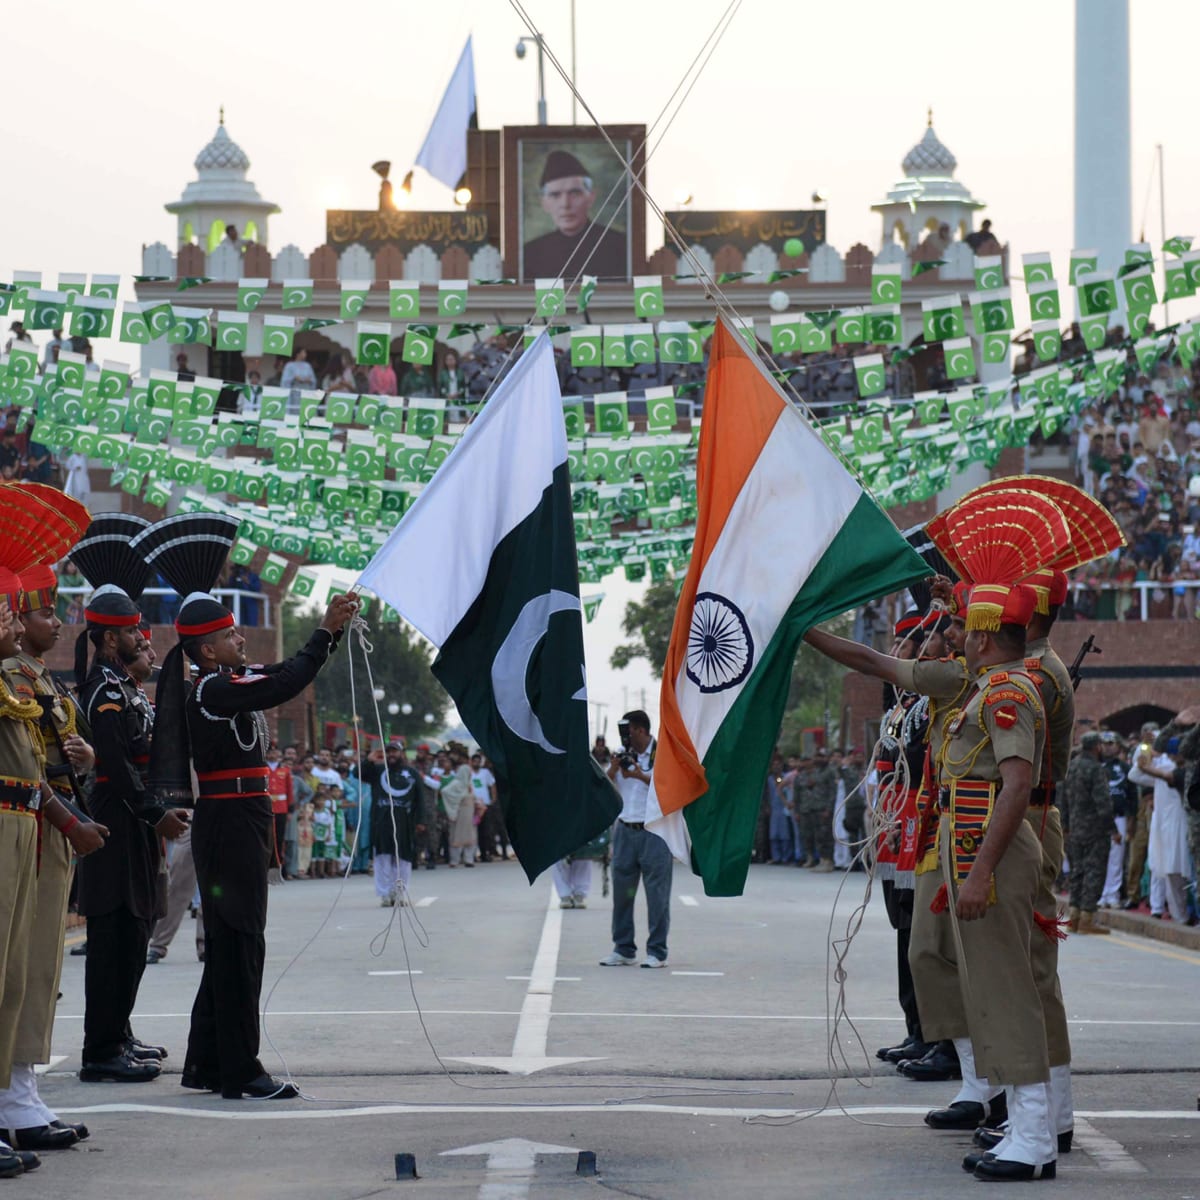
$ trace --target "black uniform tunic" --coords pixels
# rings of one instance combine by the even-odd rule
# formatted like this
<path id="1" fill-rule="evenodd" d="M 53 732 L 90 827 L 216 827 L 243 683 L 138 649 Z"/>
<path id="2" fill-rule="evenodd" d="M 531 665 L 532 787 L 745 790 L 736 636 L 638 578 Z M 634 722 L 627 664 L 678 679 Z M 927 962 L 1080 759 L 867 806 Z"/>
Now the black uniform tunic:
<path id="1" fill-rule="evenodd" d="M 214 671 L 201 677 L 189 695 L 186 706 L 191 753 L 200 788 L 193 821 L 192 848 L 201 894 L 206 946 L 204 970 L 192 1012 L 186 1068 L 222 1087 L 237 1088 L 264 1073 L 257 1056 L 260 1038 L 258 1008 L 262 984 L 272 823 L 266 764 L 268 733 L 262 711 L 287 702 L 308 687 L 326 660 L 334 639 L 326 630 L 318 629 L 298 654 L 280 664 L 250 668 L 242 675 Z"/>
<path id="2" fill-rule="evenodd" d="M 154 711 L 139 684 L 115 665 L 97 661 L 80 691 L 80 706 L 91 730 L 96 759 L 94 780 L 88 797 L 91 818 L 110 829 L 104 848 L 79 861 L 79 911 L 87 917 L 88 949 L 85 971 L 84 1063 L 105 1061 L 120 1055 L 132 1036 L 129 1023 L 143 971 L 153 923 L 165 913 L 165 891 L 160 840 L 153 830 L 165 811 L 145 788 Z"/>
<path id="3" fill-rule="evenodd" d="M 375 853 L 392 855 L 411 862 L 415 855 L 417 811 L 421 798 L 421 787 L 417 772 L 407 764 L 391 766 L 367 761 L 362 765 L 360 773 L 363 782 L 371 786 L 372 802 L 372 847 Z"/>

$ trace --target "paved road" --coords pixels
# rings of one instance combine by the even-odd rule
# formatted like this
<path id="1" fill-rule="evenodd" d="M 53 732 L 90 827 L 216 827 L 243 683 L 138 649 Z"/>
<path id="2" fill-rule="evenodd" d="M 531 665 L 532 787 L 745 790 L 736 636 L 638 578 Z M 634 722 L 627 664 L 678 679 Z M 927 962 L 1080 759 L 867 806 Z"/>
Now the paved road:
<path id="1" fill-rule="evenodd" d="M 868 1072 L 874 1049 L 900 1037 L 893 978 L 894 942 L 876 895 L 847 956 L 846 1008 L 854 1022 L 839 1028 L 836 1093 L 829 1083 L 830 936 L 845 938 L 866 879 L 756 866 L 741 900 L 709 900 L 692 876 L 676 872 L 669 969 L 600 969 L 596 962 L 608 949 L 609 903 L 595 892 L 587 911 L 560 911 L 546 883 L 529 889 L 515 863 L 475 868 L 418 873 L 404 923 L 376 905 L 369 880 L 296 882 L 273 890 L 269 941 L 266 1063 L 276 1072 L 284 1058 L 308 1098 L 284 1103 L 225 1102 L 177 1087 L 191 1000 L 199 973 L 185 926 L 167 961 L 147 969 L 134 1025 L 141 1039 L 170 1046 L 169 1072 L 150 1085 L 83 1085 L 75 1080 L 81 1029 L 82 959 L 67 959 L 52 1067 L 42 1086 L 48 1101 L 95 1131 L 87 1145 L 47 1158 L 37 1177 L 10 1186 L 65 1197 L 95 1186 L 120 1197 L 330 1197 L 564 1197 L 602 1190 L 652 1199 L 724 1197 L 752 1187 L 756 1196 L 950 1196 L 977 1185 L 958 1169 L 966 1138 L 931 1134 L 919 1121 L 925 1108 L 950 1099 L 950 1089 Z M 1075 1050 L 1078 1150 L 1062 1160 L 1056 1195 L 1199 1197 L 1200 954 L 1115 936 L 1071 939 L 1063 952 L 1064 984 Z M 561 1151 L 539 1155 L 518 1143 L 466 1156 L 445 1152 L 520 1138 Z M 415 1154 L 420 1181 L 395 1182 L 393 1155 Z M 576 1177 L 574 1151 L 596 1152 L 600 1176 Z"/>

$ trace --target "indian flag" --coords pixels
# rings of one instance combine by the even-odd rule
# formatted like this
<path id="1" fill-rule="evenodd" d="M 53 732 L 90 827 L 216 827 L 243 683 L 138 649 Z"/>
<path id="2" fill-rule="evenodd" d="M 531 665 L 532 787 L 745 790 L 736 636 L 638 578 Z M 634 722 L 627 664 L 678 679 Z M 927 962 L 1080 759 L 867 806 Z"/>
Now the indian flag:
<path id="1" fill-rule="evenodd" d="M 697 465 L 698 514 L 690 568 L 681 591 L 663 675 L 659 738 L 646 820 L 682 862 L 690 859 L 708 895 L 740 895 L 745 883 L 766 772 L 779 729 L 798 643 L 810 626 L 927 576 L 928 568 L 873 499 L 836 458 L 734 331 L 721 319 L 712 341 Z"/>
<path id="2" fill-rule="evenodd" d="M 543 332 L 507 375 L 426 488 L 360 576 L 359 584 L 374 590 L 440 650 L 431 669 L 454 700 L 465 725 L 494 764 L 499 797 L 511 843 L 531 882 L 539 873 L 607 830 L 620 812 L 620 797 L 590 754 L 582 622 L 563 406 L 549 336 Z"/>

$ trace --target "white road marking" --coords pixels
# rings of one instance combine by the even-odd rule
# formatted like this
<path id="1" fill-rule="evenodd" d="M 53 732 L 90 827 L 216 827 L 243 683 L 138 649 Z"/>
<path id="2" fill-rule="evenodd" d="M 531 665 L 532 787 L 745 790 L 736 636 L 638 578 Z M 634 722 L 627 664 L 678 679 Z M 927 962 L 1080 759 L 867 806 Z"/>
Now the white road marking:
<path id="1" fill-rule="evenodd" d="M 423 970 L 377 970 L 368 972 L 368 976 L 412 976 L 423 975 Z"/>
<path id="2" fill-rule="evenodd" d="M 1081 1149 L 1094 1159 L 1104 1172 L 1117 1174 L 1134 1175 L 1147 1173 L 1147 1168 L 1126 1151 L 1120 1142 L 1097 1131 L 1090 1122 L 1075 1114 L 1073 1144 L 1075 1148 Z"/>
<path id="3" fill-rule="evenodd" d="M 697 977 L 723 977 L 725 973 L 718 971 L 686 971 L 672 970 L 671 974 L 676 976 Z"/>
<path id="4" fill-rule="evenodd" d="M 413 902 L 413 907 L 422 908 L 430 907 L 438 898 L 437 896 L 425 896 Z"/>
<path id="5" fill-rule="evenodd" d="M 508 1138 L 499 1141 L 468 1146 L 441 1152 L 442 1156 L 486 1157 L 486 1175 L 478 1194 L 480 1200 L 521 1200 L 528 1195 L 536 1169 L 538 1155 L 560 1154 L 577 1155 L 576 1148 L 550 1144 L 535 1143 L 522 1138 Z"/>
<path id="6" fill-rule="evenodd" d="M 695 896 L 691 895 L 680 895 L 679 899 L 682 904 L 689 907 L 695 907 L 699 906 L 699 902 Z"/>
<path id="7" fill-rule="evenodd" d="M 548 1057 L 546 1053 L 561 939 L 562 913 L 555 891 L 551 889 L 542 932 L 531 973 L 529 984 L 519 1017 L 511 1055 L 502 1057 L 447 1057 L 452 1061 L 458 1061 L 480 1066 L 488 1066 L 513 1074 L 527 1075 L 550 1067 L 585 1061 L 596 1061 L 598 1056 Z"/>
<path id="8" fill-rule="evenodd" d="M 34 1065 L 35 1074 L 45 1074 L 49 1072 L 60 1063 L 66 1060 L 67 1055 L 52 1055 L 47 1063 Z"/>
<path id="9" fill-rule="evenodd" d="M 547 1111 L 544 1104 L 533 1103 L 483 1104 L 427 1104 L 382 1103 L 340 1108 L 299 1108 L 286 1110 L 251 1102 L 233 1107 L 190 1107 L 136 1103 L 118 1103 L 73 1107 L 57 1106 L 58 1113 L 83 1116 L 106 1114 L 135 1113 L 230 1121 L 325 1119 L 393 1115 L 468 1114 L 543 1114 Z M 673 1115 L 689 1119 L 702 1117 L 727 1118 L 743 1121 L 750 1116 L 784 1118 L 812 1113 L 812 1109 L 755 1107 L 699 1106 L 683 1098 L 678 1105 L 651 1102 L 555 1104 L 555 1114 L 595 1114 L 630 1113 Z M 1082 1120 L 1200 1121 L 1200 1112 L 1192 1110 L 1076 1110 L 1076 1129 Z M 929 1111 L 927 1106 L 860 1106 L 825 1110 L 812 1116 L 824 1119 L 841 1117 L 912 1116 L 914 1129 L 923 1128 L 923 1116 Z M 319 1097 L 317 1103 L 337 1103 Z M 531 1090 L 540 1090 L 535 1083 L 530 1085 Z"/>
<path id="10" fill-rule="evenodd" d="M 532 977 L 529 975 L 505 975 L 506 981 L 529 981 Z M 556 976 L 556 982 L 580 982 L 582 977 L 570 977 Z"/>

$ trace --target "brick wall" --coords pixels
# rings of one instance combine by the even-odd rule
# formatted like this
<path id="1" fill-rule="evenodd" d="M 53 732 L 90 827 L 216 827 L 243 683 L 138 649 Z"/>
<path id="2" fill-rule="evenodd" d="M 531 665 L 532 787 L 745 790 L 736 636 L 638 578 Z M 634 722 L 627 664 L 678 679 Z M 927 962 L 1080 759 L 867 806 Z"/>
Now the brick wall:
<path id="1" fill-rule="evenodd" d="M 1076 700 L 1077 718 L 1087 718 L 1127 734 L 1134 733 L 1145 719 L 1165 720 L 1183 707 L 1200 702 L 1200 621 L 1149 620 L 1144 622 L 1094 621 L 1059 622 L 1050 641 L 1064 661 L 1071 664 L 1083 640 L 1092 633 L 1102 653 L 1087 658 Z M 848 720 L 843 743 L 870 747 L 880 715 L 882 689 L 878 681 L 850 672 L 843 681 L 842 704 Z"/>

